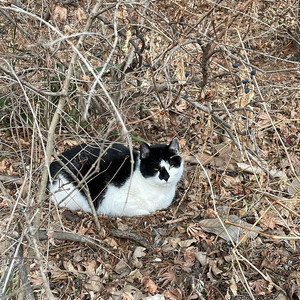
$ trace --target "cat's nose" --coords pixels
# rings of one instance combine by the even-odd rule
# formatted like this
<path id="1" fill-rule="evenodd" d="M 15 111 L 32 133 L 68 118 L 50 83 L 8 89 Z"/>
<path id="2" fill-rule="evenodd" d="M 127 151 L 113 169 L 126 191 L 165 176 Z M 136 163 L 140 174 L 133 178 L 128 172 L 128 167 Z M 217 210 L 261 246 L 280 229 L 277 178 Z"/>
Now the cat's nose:
<path id="1" fill-rule="evenodd" d="M 165 168 L 163 167 L 160 172 L 159 178 L 162 180 L 165 180 L 167 182 L 170 176 L 169 175 L 169 174 Z"/>

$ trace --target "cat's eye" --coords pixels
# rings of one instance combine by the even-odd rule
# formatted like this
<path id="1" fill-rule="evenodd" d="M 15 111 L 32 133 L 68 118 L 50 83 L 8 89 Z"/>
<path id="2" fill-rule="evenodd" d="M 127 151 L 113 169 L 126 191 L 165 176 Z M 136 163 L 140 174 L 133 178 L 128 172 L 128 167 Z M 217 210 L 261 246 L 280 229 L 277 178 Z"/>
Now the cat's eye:
<path id="1" fill-rule="evenodd" d="M 158 168 L 154 168 L 154 171 L 158 172 L 160 170 Z"/>
<path id="2" fill-rule="evenodd" d="M 175 166 L 170 164 L 170 167 L 169 168 L 171 169 Z"/>

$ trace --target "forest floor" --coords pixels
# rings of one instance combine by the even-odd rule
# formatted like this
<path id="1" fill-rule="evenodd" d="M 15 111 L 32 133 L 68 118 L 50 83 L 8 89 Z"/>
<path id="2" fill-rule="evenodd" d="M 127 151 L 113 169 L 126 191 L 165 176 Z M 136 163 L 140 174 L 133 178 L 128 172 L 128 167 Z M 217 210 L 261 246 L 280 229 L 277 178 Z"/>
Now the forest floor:
<path id="1" fill-rule="evenodd" d="M 24 1 L 22 6 L 0 5 L 1 16 L 0 75 L 0 225 L 1 299 L 172 299 L 300 299 L 300 84 L 299 54 L 295 35 L 297 20 L 297 3 L 290 1 L 260 1 L 246 1 L 239 5 L 226 1 L 166 1 L 146 3 L 104 3 L 92 26 L 85 29 L 89 14 L 96 2 L 87 10 L 85 1 L 64 1 L 61 5 L 50 3 L 48 8 Z M 141 140 L 150 143 L 168 143 L 174 135 L 178 137 L 185 162 L 185 171 L 174 202 L 169 208 L 146 216 L 127 218 L 97 217 L 100 227 L 92 214 L 55 208 L 46 195 L 41 199 L 43 165 L 48 140 L 58 153 L 81 142 L 102 138 L 124 142 L 130 137 L 136 150 Z M 88 66 L 103 74 L 92 103 L 87 101 L 95 77 Z M 77 32 L 95 32 L 87 36 L 78 52 L 83 55 L 71 62 L 78 39 Z M 56 111 L 64 99 L 58 122 L 52 123 Z M 65 42 L 58 32 L 72 36 Z M 74 70 L 68 78 L 67 72 L 74 64 Z M 68 89 L 68 98 L 61 92 Z M 56 137 L 51 140 L 51 129 Z"/>

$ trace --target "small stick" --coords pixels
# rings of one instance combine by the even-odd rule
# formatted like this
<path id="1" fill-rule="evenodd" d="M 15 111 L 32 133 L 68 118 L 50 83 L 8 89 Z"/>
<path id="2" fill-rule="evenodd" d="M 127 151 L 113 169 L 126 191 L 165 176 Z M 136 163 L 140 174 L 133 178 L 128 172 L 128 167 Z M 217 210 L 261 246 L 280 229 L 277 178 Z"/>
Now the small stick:
<path id="1" fill-rule="evenodd" d="M 0 175 L 0 181 L 2 181 L 6 183 L 15 183 L 19 185 L 21 185 L 23 182 L 22 178 L 12 176 L 4 175 Z"/>
<path id="2" fill-rule="evenodd" d="M 74 233 L 69 232 L 57 231 L 52 231 L 52 232 L 48 230 L 39 230 L 38 233 L 38 238 L 40 241 L 45 240 L 47 240 L 51 238 L 51 234 L 54 239 L 68 241 L 73 241 L 82 243 L 86 243 L 89 246 L 94 249 L 97 249 L 97 244 L 91 239 L 85 236 Z"/>
<path id="3" fill-rule="evenodd" d="M 152 249 L 152 247 L 149 241 L 143 237 L 137 234 L 130 232 L 114 229 L 112 229 L 110 233 L 111 233 L 112 236 L 125 239 L 129 239 L 134 241 L 137 242 L 143 246 L 148 249 Z"/>

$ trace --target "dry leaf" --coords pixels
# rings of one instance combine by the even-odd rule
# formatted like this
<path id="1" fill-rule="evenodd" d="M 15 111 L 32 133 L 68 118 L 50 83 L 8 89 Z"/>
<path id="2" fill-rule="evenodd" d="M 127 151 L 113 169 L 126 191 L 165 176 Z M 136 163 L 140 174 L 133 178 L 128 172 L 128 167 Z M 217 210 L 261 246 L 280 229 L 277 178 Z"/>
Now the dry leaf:
<path id="1" fill-rule="evenodd" d="M 289 184 L 287 189 L 289 194 L 293 197 L 296 195 L 297 196 L 299 196 L 300 194 L 300 183 L 297 179 L 296 177 L 295 179 L 293 179 L 292 183 Z"/>
<path id="2" fill-rule="evenodd" d="M 253 174 L 265 174 L 265 171 L 259 167 L 255 166 L 252 166 L 248 164 L 244 163 L 237 163 L 237 165 L 241 171 L 242 171 Z M 283 176 L 283 172 L 281 171 L 277 171 L 276 168 L 274 168 L 270 170 L 269 173 L 272 177 L 279 178 L 280 178 Z"/>
<path id="3" fill-rule="evenodd" d="M 160 276 L 159 281 L 161 284 L 162 282 L 161 286 L 162 288 L 169 284 L 175 284 L 177 280 L 176 273 L 174 271 L 170 270 L 170 271 L 164 273 Z"/>
<path id="4" fill-rule="evenodd" d="M 77 22 L 81 23 L 87 19 L 87 16 L 85 12 L 82 8 L 79 7 L 75 10 L 74 15 Z"/>
<path id="5" fill-rule="evenodd" d="M 180 247 L 182 247 L 186 248 L 190 246 L 192 244 L 198 241 L 194 238 L 190 239 L 182 241 L 181 241 L 178 243 Z"/>
<path id="6" fill-rule="evenodd" d="M 264 291 L 266 289 L 267 283 L 264 279 L 259 279 L 255 281 L 249 283 L 250 287 L 253 289 L 256 294 L 259 294 L 263 295 L 265 294 Z"/>
<path id="7" fill-rule="evenodd" d="M 215 276 L 216 276 L 222 273 L 223 271 L 218 268 L 215 260 L 210 260 L 209 263 L 210 268 L 211 266 L 211 270 Z"/>
<path id="8" fill-rule="evenodd" d="M 49 241 L 52 245 L 56 246 L 55 242 L 54 241 L 54 231 L 52 230 L 47 230 L 47 236 Z"/>
<path id="9" fill-rule="evenodd" d="M 165 300 L 165 299 L 164 295 L 159 294 L 155 294 L 157 295 L 146 297 L 141 298 L 144 300 Z"/>
<path id="10" fill-rule="evenodd" d="M 138 246 L 139 247 L 136 247 L 132 257 L 134 258 L 132 259 L 136 259 L 142 257 L 143 257 L 147 254 L 145 252 L 146 248 Z"/>
<path id="11" fill-rule="evenodd" d="M 63 31 L 65 35 L 70 35 L 74 33 L 75 32 L 73 28 L 69 25 L 68 24 L 63 27 Z"/>
<path id="12" fill-rule="evenodd" d="M 56 5 L 53 10 L 52 17 L 53 20 L 56 21 L 57 21 L 62 23 L 66 21 L 67 15 L 67 9 L 60 5 Z"/>
<path id="13" fill-rule="evenodd" d="M 63 260 L 63 265 L 66 271 L 74 273 L 77 273 L 77 271 L 74 267 L 70 260 L 65 260 L 64 262 Z"/>
<path id="14" fill-rule="evenodd" d="M 76 251 L 73 256 L 73 261 L 77 263 L 81 262 L 83 259 L 81 250 L 77 251 Z"/>
<path id="15" fill-rule="evenodd" d="M 122 231 L 124 231 L 128 230 L 129 227 L 128 224 L 121 222 L 120 218 L 119 220 L 118 218 L 116 222 L 117 222 L 117 228 Z"/>
<path id="16" fill-rule="evenodd" d="M 136 278 L 137 279 L 140 281 L 141 280 L 143 276 L 141 272 L 137 269 L 133 270 L 132 273 L 131 271 L 127 277 L 127 281 L 131 282 L 132 284 Z"/>
<path id="17" fill-rule="evenodd" d="M 124 290 L 120 291 L 120 295 L 122 295 L 124 293 L 128 293 L 135 296 L 133 297 L 136 299 L 142 299 L 143 293 L 136 287 L 132 285 L 128 284 L 126 284 L 123 289 Z M 114 299 L 121 299 L 119 298 L 113 298 Z M 110 299 L 112 300 L 112 298 L 111 298 L 107 298 Z M 100 299 L 102 299 L 101 297 Z"/>
<path id="18" fill-rule="evenodd" d="M 130 268 L 124 261 L 120 260 L 115 267 L 114 271 L 120 275 L 121 276 L 125 276 L 129 274 L 130 270 Z"/>
<path id="19" fill-rule="evenodd" d="M 274 216 L 270 216 L 267 214 L 263 212 L 265 211 L 260 211 L 260 215 L 262 215 L 262 217 L 259 222 L 260 225 L 264 231 L 268 229 L 274 229 L 276 225 L 275 217 Z"/>
<path id="20" fill-rule="evenodd" d="M 86 290 L 96 292 L 100 292 L 103 288 L 102 286 L 100 277 L 96 275 L 92 275 L 83 283 L 83 287 L 84 286 Z"/>
<path id="21" fill-rule="evenodd" d="M 184 260 L 188 263 L 194 264 L 195 260 L 195 257 L 196 247 L 191 246 L 193 247 L 188 247 L 185 252 L 184 255 Z"/>
<path id="22" fill-rule="evenodd" d="M 128 292 L 124 292 L 121 297 L 122 300 L 134 300 L 135 298 Z"/>
<path id="23" fill-rule="evenodd" d="M 143 263 L 142 262 L 138 260 L 138 258 L 143 257 L 147 254 L 145 252 L 146 248 L 142 247 L 136 247 L 136 248 L 132 256 L 132 260 L 133 266 L 137 268 L 141 268 L 143 267 Z"/>
<path id="24" fill-rule="evenodd" d="M 176 248 L 181 240 L 180 238 L 173 238 L 171 237 L 167 239 L 167 244 L 171 245 L 174 249 Z"/>
<path id="25" fill-rule="evenodd" d="M 153 294 L 156 292 L 158 287 L 157 286 L 148 276 L 141 278 L 141 283 L 144 287 L 144 291 Z"/>
<path id="26" fill-rule="evenodd" d="M 198 224 L 189 224 L 186 230 L 188 235 L 191 236 L 192 236 L 197 239 L 197 240 L 199 243 L 201 239 L 208 240 L 208 238 L 207 234 L 205 234 Z"/>
<path id="27" fill-rule="evenodd" d="M 78 142 L 76 140 L 66 139 L 63 141 L 63 145 L 73 147 L 78 145 Z"/>
<path id="28" fill-rule="evenodd" d="M 118 246 L 118 245 L 115 239 L 111 238 L 112 237 L 108 237 L 103 241 L 105 242 L 112 247 L 116 249 Z"/>
<path id="29" fill-rule="evenodd" d="M 215 219 L 206 219 L 199 222 L 199 224 L 204 231 L 207 232 L 215 234 L 227 241 L 230 241 L 229 234 L 230 236 L 234 241 L 238 241 L 239 237 L 247 232 L 243 229 L 237 226 L 226 224 L 224 223 L 224 227 L 221 223 L 220 222 L 218 218 Z M 228 215 L 228 221 L 244 227 L 258 231 L 261 231 L 261 228 L 257 226 L 254 226 L 251 224 L 241 220 L 240 218 L 234 215 L 230 215 L 229 217 Z M 255 232 L 249 230 L 249 232 L 247 236 L 247 238 L 255 238 L 258 234 Z M 227 234 L 224 228 L 227 230 L 228 234 Z"/>
<path id="30" fill-rule="evenodd" d="M 68 276 L 67 272 L 64 271 L 60 269 L 56 266 L 55 265 L 50 268 L 52 268 L 51 273 L 51 282 L 59 282 L 63 280 L 65 280 L 69 277 Z"/>
<path id="31" fill-rule="evenodd" d="M 0 172 L 1 172 L 5 171 L 7 167 L 9 164 L 9 160 L 6 158 L 5 158 L 1 160 L 0 163 Z"/>
<path id="32" fill-rule="evenodd" d="M 184 112 L 187 108 L 187 101 L 183 101 L 181 98 L 180 103 L 176 104 L 175 107 L 178 112 Z M 182 147 L 181 144 L 180 146 Z"/>
<path id="33" fill-rule="evenodd" d="M 128 44 L 129 46 L 129 42 L 132 36 L 132 34 L 130 30 L 127 30 L 126 33 L 126 39 L 123 47 L 122 48 L 125 53 L 128 53 L 129 49 Z"/>
<path id="34" fill-rule="evenodd" d="M 237 285 L 234 277 L 233 276 L 230 280 L 230 289 L 233 294 L 234 297 L 238 296 L 237 295 Z"/>
<path id="35" fill-rule="evenodd" d="M 195 254 L 195 256 L 202 266 L 204 266 L 208 264 L 209 260 L 208 256 L 207 258 L 207 253 L 205 252 L 196 251 Z"/>
<path id="36" fill-rule="evenodd" d="M 288 277 L 287 282 L 289 282 L 291 289 L 292 290 L 294 291 L 293 294 L 294 295 L 298 297 L 299 300 L 300 298 L 300 271 L 292 271 Z"/>
<path id="37" fill-rule="evenodd" d="M 94 260 L 90 260 L 88 261 L 83 263 L 82 265 L 86 268 L 86 272 L 90 274 L 95 274 L 95 270 L 97 265 L 97 262 Z"/>
<path id="38" fill-rule="evenodd" d="M 289 300 L 289 298 L 282 292 L 278 294 L 274 299 L 275 300 Z"/>
<path id="39" fill-rule="evenodd" d="M 242 88 L 240 95 L 237 100 L 238 107 L 242 108 L 243 107 L 244 107 L 250 102 L 253 100 L 254 96 L 255 95 L 253 90 L 251 88 L 250 91 L 247 93 L 246 94 Z"/>
<path id="40" fill-rule="evenodd" d="M 85 75 L 81 75 L 80 78 L 80 80 L 84 81 L 88 81 L 89 82 L 90 81 L 90 77 L 89 76 L 84 74 Z"/>
<path id="41" fill-rule="evenodd" d="M 178 289 L 169 289 L 169 290 L 163 293 L 163 294 L 167 299 L 174 300 L 179 300 L 183 299 L 182 292 Z"/>
<path id="42" fill-rule="evenodd" d="M 42 285 L 43 283 L 42 277 L 41 276 L 39 272 L 38 272 L 35 274 L 31 275 L 30 280 L 32 284 L 37 285 Z"/>
<path id="43" fill-rule="evenodd" d="M 178 84 L 180 84 L 181 85 L 186 83 L 185 69 L 184 65 L 184 61 L 182 55 L 180 55 L 180 57 L 178 59 L 176 69 L 176 79 L 178 80 Z"/>

